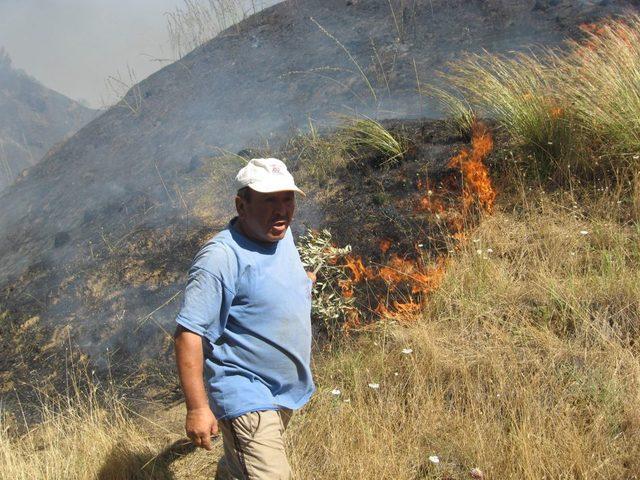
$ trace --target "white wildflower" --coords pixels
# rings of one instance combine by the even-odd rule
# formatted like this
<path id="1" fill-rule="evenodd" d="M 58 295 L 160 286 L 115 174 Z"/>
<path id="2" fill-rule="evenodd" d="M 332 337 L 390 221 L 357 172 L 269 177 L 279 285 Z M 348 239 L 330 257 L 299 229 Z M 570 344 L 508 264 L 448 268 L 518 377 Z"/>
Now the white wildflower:
<path id="1" fill-rule="evenodd" d="M 438 456 L 436 455 L 432 455 L 428 457 L 428 458 L 431 463 L 436 464 L 440 463 L 440 460 Z"/>
<path id="2" fill-rule="evenodd" d="M 590 233 L 586 230 L 581 230 L 579 233 L 582 235 L 587 235 Z"/>
<path id="3" fill-rule="evenodd" d="M 488 253 L 493 253 L 493 249 L 489 248 L 485 251 Z"/>
<path id="4" fill-rule="evenodd" d="M 339 396 L 341 393 L 342 392 L 338 389 L 333 389 L 331 392 L 331 394 L 335 396 Z"/>
<path id="5" fill-rule="evenodd" d="M 380 386 L 379 383 L 369 383 L 368 386 L 369 387 L 373 389 L 379 389 Z"/>
<path id="6" fill-rule="evenodd" d="M 472 479 L 477 480 L 483 480 L 484 478 L 483 472 L 478 468 L 474 468 L 470 470 L 470 475 Z"/>
<path id="7" fill-rule="evenodd" d="M 414 351 L 410 348 L 404 348 L 402 351 L 403 354 L 410 354 Z"/>

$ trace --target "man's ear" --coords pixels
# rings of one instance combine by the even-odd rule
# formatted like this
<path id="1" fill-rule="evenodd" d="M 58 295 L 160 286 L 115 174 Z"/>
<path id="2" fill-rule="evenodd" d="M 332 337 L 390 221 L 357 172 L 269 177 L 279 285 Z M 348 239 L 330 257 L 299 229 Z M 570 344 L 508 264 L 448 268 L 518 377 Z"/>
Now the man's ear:
<path id="1" fill-rule="evenodd" d="M 243 199 L 239 196 L 235 196 L 235 202 L 236 210 L 238 214 L 239 217 L 242 218 L 245 216 L 245 203 Z"/>

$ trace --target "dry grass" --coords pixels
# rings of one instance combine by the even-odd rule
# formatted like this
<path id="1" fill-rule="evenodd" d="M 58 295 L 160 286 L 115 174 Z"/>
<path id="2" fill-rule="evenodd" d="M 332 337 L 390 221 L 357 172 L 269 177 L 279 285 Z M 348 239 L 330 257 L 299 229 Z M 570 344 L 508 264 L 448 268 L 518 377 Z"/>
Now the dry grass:
<path id="1" fill-rule="evenodd" d="M 225 30 L 234 25 L 239 29 L 239 22 L 261 10 L 264 6 L 262 1 L 258 0 L 184 0 L 182 5 L 167 13 L 168 31 L 175 57 L 179 59 L 191 51 L 207 42 Z"/>
<path id="2" fill-rule="evenodd" d="M 112 389 L 109 393 L 100 393 L 100 385 L 92 383 L 88 391 L 75 384 L 67 394 L 43 399 L 40 411 L 41 420 L 38 424 L 26 427 L 14 417 L 4 413 L 0 419 L 0 480 L 26 480 L 45 479 L 49 480 L 88 479 L 161 479 L 170 477 L 160 474 L 157 462 L 151 461 L 157 454 L 157 445 L 142 426 L 133 421 L 125 404 Z"/>
<path id="3" fill-rule="evenodd" d="M 316 360 L 320 391 L 294 425 L 291 443 L 299 478 L 365 479 L 384 478 L 468 478 L 471 468 L 480 468 L 488 478 L 510 479 L 573 478 L 638 478 L 640 467 L 640 366 L 637 343 L 640 302 L 640 236 L 637 227 L 623 227 L 600 218 L 577 218 L 563 205 L 544 199 L 521 215 L 501 213 L 485 220 L 466 247 L 451 260 L 443 286 L 430 298 L 422 321 L 408 328 L 382 327 L 378 335 L 348 343 Z M 436 454 L 442 462 L 436 465 L 427 458 Z M 342 391 L 338 397 L 329 393 L 334 387 Z M 368 383 L 380 383 L 380 389 L 369 388 Z"/>
<path id="4" fill-rule="evenodd" d="M 638 346 L 640 303 L 640 230 L 636 223 L 620 224 L 607 219 L 618 202 L 601 198 L 589 204 L 590 213 L 567 196 L 529 193 L 518 204 L 487 218 L 451 258 L 443 284 L 427 301 L 422 319 L 408 327 L 382 323 L 376 332 L 335 344 L 314 358 L 319 393 L 293 420 L 288 438 L 293 466 L 299 479 L 469 478 L 470 468 L 480 468 L 488 479 L 635 479 L 640 471 L 640 371 Z M 96 395 L 72 395 L 67 404 L 43 408 L 44 422 L 19 436 L 4 422 L 0 446 L 0 479 L 103 478 L 211 478 L 220 451 L 188 453 L 169 441 L 182 438 L 182 408 L 159 414 L 154 424 L 132 417 L 120 400 L 98 401 Z M 438 455 L 440 464 L 431 463 L 429 455 Z M 378 390 L 367 386 L 378 382 Z"/>

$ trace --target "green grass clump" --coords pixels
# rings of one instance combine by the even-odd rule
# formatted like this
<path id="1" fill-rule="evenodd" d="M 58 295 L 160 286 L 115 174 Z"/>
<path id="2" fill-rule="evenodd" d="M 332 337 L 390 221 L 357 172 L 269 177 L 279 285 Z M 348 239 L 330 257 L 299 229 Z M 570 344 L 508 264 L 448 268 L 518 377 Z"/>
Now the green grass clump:
<path id="1" fill-rule="evenodd" d="M 610 22 L 585 32 L 586 39 L 570 43 L 567 50 L 560 52 L 548 50 L 539 55 L 523 53 L 510 57 L 489 54 L 473 55 L 453 64 L 450 72 L 442 75 L 449 86 L 444 89 L 431 89 L 464 128 L 475 115 L 493 117 L 508 134 L 513 144 L 531 156 L 548 173 L 590 172 L 603 169 L 630 172 L 639 165 L 640 153 L 640 16 L 633 16 L 622 22 Z"/>
<path id="2" fill-rule="evenodd" d="M 290 156 L 296 169 L 307 180 L 324 185 L 331 179 L 335 179 L 338 171 L 353 163 L 357 163 L 373 153 L 382 158 L 378 165 L 386 166 L 401 160 L 407 151 L 406 140 L 391 132 L 380 123 L 374 120 L 364 117 L 339 116 L 338 118 L 339 123 L 336 128 L 337 133 L 327 134 L 321 134 L 314 124 L 310 122 L 308 131 L 295 137 L 290 141 L 285 149 L 285 154 Z"/>
<path id="3" fill-rule="evenodd" d="M 559 74 L 567 99 L 571 100 L 572 110 L 588 138 L 592 138 L 603 146 L 612 147 L 614 152 L 628 159 L 640 154 L 640 16 L 635 16 L 624 22 L 608 23 L 591 33 L 586 44 L 573 43 L 573 53 L 568 56 Z"/>
<path id="4" fill-rule="evenodd" d="M 386 157 L 383 163 L 388 164 L 401 160 L 406 150 L 402 141 L 395 136 L 381 124 L 373 119 L 365 118 L 346 118 L 342 126 L 340 127 L 341 135 L 347 148 L 352 151 L 371 150 L 379 153 Z"/>

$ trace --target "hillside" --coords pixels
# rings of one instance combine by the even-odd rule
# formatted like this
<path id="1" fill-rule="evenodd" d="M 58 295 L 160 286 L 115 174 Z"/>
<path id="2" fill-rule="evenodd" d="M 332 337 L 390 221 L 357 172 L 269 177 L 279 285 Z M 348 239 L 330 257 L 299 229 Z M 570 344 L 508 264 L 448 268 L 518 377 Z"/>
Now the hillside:
<path id="1" fill-rule="evenodd" d="M 637 225 L 627 221 L 629 197 L 599 193 L 579 197 L 564 189 L 552 193 L 516 169 L 496 173 L 504 150 L 492 154 L 492 179 L 499 194 L 493 212 L 476 225 L 469 225 L 448 258 L 445 270 L 418 310 L 384 314 L 375 324 L 343 332 L 330 343 L 315 343 L 313 369 L 318 390 L 311 402 L 294 416 L 285 439 L 296 479 L 328 479 L 537 480 L 547 478 L 615 480 L 640 478 L 640 364 L 637 343 L 640 306 L 640 241 Z M 175 375 L 162 375 L 159 389 L 150 389 L 149 375 L 166 366 L 161 358 L 139 364 L 148 377 L 118 376 L 118 383 L 101 378 L 77 360 L 54 365 L 67 379 L 55 395 L 49 391 L 51 377 L 31 380 L 39 394 L 35 403 L 40 421 L 24 427 L 22 414 L 0 416 L 0 447 L 4 459 L 1 480 L 67 479 L 211 479 L 223 449 L 221 439 L 214 439 L 214 452 L 196 449 L 184 435 L 184 411 Z M 356 178 L 362 178 L 370 195 L 337 197 L 359 206 L 358 221 L 367 213 L 378 221 L 362 225 L 335 217 L 341 238 L 377 249 L 366 259 L 368 269 L 408 248 L 394 243 L 384 252 L 377 248 L 386 221 L 399 205 L 422 204 L 426 197 L 406 178 L 423 178 L 425 163 L 407 158 L 395 168 L 381 169 L 365 160 L 358 173 L 337 188 L 352 193 Z M 434 137 L 430 151 L 449 150 L 441 124 L 422 124 L 423 138 Z M 419 224 L 441 209 L 394 218 L 399 223 Z M 29 336 L 28 324 L 13 333 L 17 336 Z M 418 138 L 415 122 L 403 131 Z M 385 190 L 375 183 L 382 173 Z"/>
<path id="2" fill-rule="evenodd" d="M 4 50 L 0 48 L 0 191 L 10 184 L 26 169 L 36 164 L 51 147 L 67 138 L 96 116 L 96 112 L 60 94 L 45 87 L 23 72 L 12 67 L 10 58 Z"/>
<path id="3" fill-rule="evenodd" d="M 308 403 L 293 415 L 284 439 L 295 479 L 529 480 L 640 480 L 640 121 L 640 13 L 624 17 L 581 25 L 582 36 L 561 51 L 526 53 L 506 57 L 489 53 L 461 58 L 446 72 L 441 90 L 430 90 L 453 116 L 438 120 L 420 118 L 375 120 L 357 115 L 339 117 L 334 126 L 281 136 L 281 142 L 244 149 L 243 155 L 273 154 L 286 159 L 307 196 L 299 201 L 294 231 L 304 267 L 318 274 L 312 296 L 313 353 L 311 366 L 317 390 Z M 185 436 L 185 407 L 171 359 L 173 315 L 178 306 L 186 266 L 199 245 L 229 219 L 230 178 L 244 160 L 234 153 L 222 152 L 180 174 L 180 188 L 159 179 L 170 210 L 153 203 L 139 204 L 148 215 L 132 216 L 127 232 L 100 231 L 103 245 L 85 244 L 85 258 L 53 271 L 65 258 L 35 265 L 5 287 L 0 322 L 3 346 L 0 415 L 0 480 L 63 479 L 212 479 L 222 451 L 221 437 L 213 438 L 213 451 L 198 449 Z M 110 214 L 130 215 L 136 205 L 124 203 Z M 59 249 L 72 239 L 59 233 L 53 240 Z"/>
<path id="4" fill-rule="evenodd" d="M 0 361 L 5 392 L 29 380 L 34 370 L 59 375 L 50 359 L 59 357 L 70 340 L 99 368 L 129 373 L 133 365 L 168 368 L 168 363 L 157 362 L 172 346 L 164 330 L 170 329 L 189 262 L 201 241 L 225 224 L 230 215 L 228 179 L 236 168 L 219 148 L 234 151 L 254 147 L 259 152 L 277 152 L 291 135 L 313 122 L 330 129 L 332 113 L 364 113 L 380 118 L 413 118 L 438 115 L 435 104 L 418 93 L 417 85 L 435 80 L 435 72 L 466 51 L 508 52 L 536 45 L 560 46 L 565 39 L 581 35 L 580 24 L 608 16 L 637 10 L 636 2 L 442 1 L 406 3 L 307 0 L 281 3 L 252 17 L 133 87 L 125 99 L 52 151 L 19 182 L 0 195 L 0 297 L 3 332 L 21 331 L 20 335 L 3 334 L 2 350 L 14 353 Z M 435 173 L 467 141 L 427 122 L 420 128 L 424 135 L 412 157 L 416 170 L 425 157 Z M 339 227 L 331 189 L 310 182 L 319 199 L 302 206 L 299 225 Z M 417 187 L 405 178 L 391 178 L 396 189 Z M 358 218 L 370 223 L 372 213 L 379 203 Z M 346 199 L 354 186 L 341 186 Z M 295 169 L 297 154 L 288 158 Z"/>

